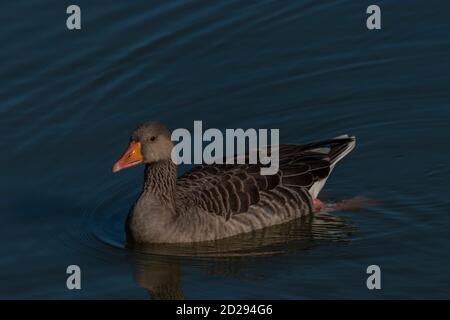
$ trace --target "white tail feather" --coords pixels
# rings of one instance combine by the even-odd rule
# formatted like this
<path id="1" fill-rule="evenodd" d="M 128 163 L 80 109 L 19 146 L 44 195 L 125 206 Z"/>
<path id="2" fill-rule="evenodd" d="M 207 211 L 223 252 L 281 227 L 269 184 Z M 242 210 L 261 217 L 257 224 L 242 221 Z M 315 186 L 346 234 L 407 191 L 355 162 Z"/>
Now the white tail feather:
<path id="1" fill-rule="evenodd" d="M 310 188 L 309 191 L 313 199 L 316 199 L 318 195 L 324 186 L 329 176 L 337 163 L 341 160 L 349 153 L 354 149 L 356 142 L 356 140 L 353 141 L 349 143 L 348 142 L 347 148 L 331 163 L 330 167 L 330 171 L 327 177 L 314 183 Z M 329 153 L 331 149 L 329 148 L 316 148 L 317 152 L 324 153 Z M 347 135 L 342 135 L 335 138 L 336 139 L 349 138 L 349 136 Z M 355 136 L 351 138 L 355 139 Z"/>

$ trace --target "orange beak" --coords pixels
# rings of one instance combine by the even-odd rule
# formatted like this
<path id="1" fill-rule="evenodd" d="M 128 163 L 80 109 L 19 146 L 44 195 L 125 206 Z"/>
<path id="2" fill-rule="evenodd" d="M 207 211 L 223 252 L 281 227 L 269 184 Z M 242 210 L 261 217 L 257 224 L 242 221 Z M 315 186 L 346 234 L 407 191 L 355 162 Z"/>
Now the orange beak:
<path id="1" fill-rule="evenodd" d="M 127 168 L 137 165 L 143 162 L 143 159 L 141 151 L 141 144 L 138 142 L 131 142 L 128 148 L 121 158 L 115 163 L 112 169 L 113 174 L 114 173 L 124 169 Z"/>

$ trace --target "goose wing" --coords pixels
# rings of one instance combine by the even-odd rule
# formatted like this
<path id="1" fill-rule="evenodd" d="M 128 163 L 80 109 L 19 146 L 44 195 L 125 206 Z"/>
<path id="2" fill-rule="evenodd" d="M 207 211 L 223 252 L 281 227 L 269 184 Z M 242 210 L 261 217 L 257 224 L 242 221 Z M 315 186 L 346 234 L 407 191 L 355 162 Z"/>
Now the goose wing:
<path id="1" fill-rule="evenodd" d="M 262 200 L 267 201 L 267 193 L 271 192 L 276 201 L 286 202 L 291 197 L 299 199 L 311 206 L 312 198 L 308 191 L 317 182 L 327 178 L 332 168 L 333 162 L 333 155 L 331 151 L 343 144 L 348 143 L 348 139 L 335 139 L 307 145 L 279 145 L 279 171 L 273 175 L 260 175 L 261 164 L 225 164 L 201 165 L 193 168 L 178 179 L 177 185 L 180 194 L 184 195 L 192 203 L 213 214 L 222 215 L 228 220 L 237 214 L 247 212 L 250 206 L 257 204 Z M 282 195 L 277 197 L 276 194 Z"/>

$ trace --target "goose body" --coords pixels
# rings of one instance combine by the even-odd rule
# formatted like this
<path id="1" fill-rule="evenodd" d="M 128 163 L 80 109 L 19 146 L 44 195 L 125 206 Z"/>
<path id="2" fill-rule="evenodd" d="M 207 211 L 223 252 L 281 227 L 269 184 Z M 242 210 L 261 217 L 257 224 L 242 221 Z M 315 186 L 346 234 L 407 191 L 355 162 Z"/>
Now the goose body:
<path id="1" fill-rule="evenodd" d="M 168 130 L 160 123 L 147 123 L 138 128 L 132 138 L 132 145 L 112 171 L 117 171 L 137 163 L 136 157 L 146 164 L 145 169 L 143 191 L 131 209 L 126 222 L 127 241 L 139 243 L 161 243 L 194 242 L 220 239 L 287 222 L 305 215 L 313 214 L 315 200 L 337 162 L 347 155 L 355 146 L 355 138 L 346 135 L 320 142 L 303 145 L 279 145 L 279 172 L 274 175 L 260 175 L 260 164 L 218 164 L 197 166 L 177 179 L 176 166 L 164 150 L 167 143 L 172 147 Z"/>

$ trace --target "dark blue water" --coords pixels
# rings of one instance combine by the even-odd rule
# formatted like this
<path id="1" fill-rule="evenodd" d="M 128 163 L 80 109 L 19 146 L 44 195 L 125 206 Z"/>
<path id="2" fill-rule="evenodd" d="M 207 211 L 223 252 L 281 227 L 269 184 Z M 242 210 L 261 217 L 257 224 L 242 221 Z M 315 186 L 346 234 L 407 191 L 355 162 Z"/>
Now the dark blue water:
<path id="1" fill-rule="evenodd" d="M 448 1 L 376 1 L 382 10 L 382 31 L 368 31 L 365 25 L 367 7 L 372 1 L 142 1 L 76 1 L 82 11 L 82 30 L 73 32 L 65 29 L 67 1 L 17 0 L 0 4 L 0 151 L 0 215 L 0 298 L 135 298 L 164 297 L 164 292 L 184 298 L 268 298 L 287 299 L 336 298 L 450 298 L 450 202 L 448 185 L 450 154 L 449 134 L 450 108 L 450 6 Z M 141 188 L 142 168 L 134 168 L 113 176 L 110 168 L 126 146 L 130 132 L 141 121 L 160 120 L 172 128 L 191 128 L 194 120 L 202 120 L 205 127 L 230 128 L 279 128 L 283 143 L 303 143 L 349 133 L 358 137 L 357 149 L 337 166 L 322 195 L 331 202 L 361 195 L 379 202 L 354 211 L 344 210 L 319 214 L 311 221 L 298 221 L 259 233 L 213 245 L 157 247 L 131 251 L 124 248 L 124 218 Z M 66 290 L 66 266 L 77 263 L 82 269 L 82 290 Z M 383 290 L 369 291 L 366 286 L 366 267 L 372 264 L 381 266 Z"/>

